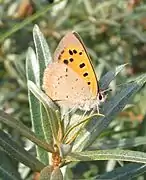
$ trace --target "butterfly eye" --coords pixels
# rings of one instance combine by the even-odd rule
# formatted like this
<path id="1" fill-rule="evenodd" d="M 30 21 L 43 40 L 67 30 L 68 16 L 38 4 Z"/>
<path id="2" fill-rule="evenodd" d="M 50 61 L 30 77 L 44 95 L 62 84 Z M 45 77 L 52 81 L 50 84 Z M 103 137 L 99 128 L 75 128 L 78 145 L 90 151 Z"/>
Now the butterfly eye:
<path id="1" fill-rule="evenodd" d="M 103 97 L 100 93 L 99 96 L 99 100 L 101 101 Z"/>

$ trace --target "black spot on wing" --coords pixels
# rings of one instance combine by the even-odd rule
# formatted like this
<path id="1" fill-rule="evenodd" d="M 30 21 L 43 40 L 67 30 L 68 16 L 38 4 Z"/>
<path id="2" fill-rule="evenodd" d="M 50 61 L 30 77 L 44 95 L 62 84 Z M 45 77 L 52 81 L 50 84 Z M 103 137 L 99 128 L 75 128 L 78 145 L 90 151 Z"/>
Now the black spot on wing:
<path id="1" fill-rule="evenodd" d="M 64 52 L 64 50 L 62 50 L 61 53 L 62 55 Z"/>
<path id="2" fill-rule="evenodd" d="M 72 55 L 73 55 L 73 53 L 70 49 L 69 51 L 69 54 Z"/>
<path id="3" fill-rule="evenodd" d="M 85 63 L 82 63 L 78 66 L 81 68 L 85 67 Z"/>
<path id="4" fill-rule="evenodd" d="M 63 76 L 60 76 L 56 79 L 59 81 L 62 77 Z"/>
<path id="5" fill-rule="evenodd" d="M 63 63 L 67 65 L 69 63 L 67 59 L 66 58 L 63 62 L 65 62 Z"/>
<path id="6" fill-rule="evenodd" d="M 74 49 L 73 52 L 75 54 L 78 52 Z"/>
<path id="7" fill-rule="evenodd" d="M 88 75 L 87 71 L 86 73 L 83 74 L 84 77 L 87 77 Z"/>
<path id="8" fill-rule="evenodd" d="M 69 59 L 71 63 L 72 62 L 75 60 L 72 58 Z"/>
<path id="9" fill-rule="evenodd" d="M 61 58 L 61 55 L 59 55 L 58 60 L 62 59 Z"/>

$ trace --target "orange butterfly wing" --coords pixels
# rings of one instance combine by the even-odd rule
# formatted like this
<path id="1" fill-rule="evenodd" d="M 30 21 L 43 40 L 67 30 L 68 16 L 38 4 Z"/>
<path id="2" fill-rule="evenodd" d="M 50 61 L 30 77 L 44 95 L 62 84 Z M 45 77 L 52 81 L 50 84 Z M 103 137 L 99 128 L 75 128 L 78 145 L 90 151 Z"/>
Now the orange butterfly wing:
<path id="1" fill-rule="evenodd" d="M 63 63 L 67 65 L 74 71 L 83 79 L 84 79 L 88 86 L 89 86 L 91 93 L 93 97 L 96 97 L 99 92 L 99 87 L 96 75 L 91 62 L 90 58 L 82 41 L 78 34 L 75 32 L 69 32 L 63 37 L 58 46 L 54 54 L 54 61 L 56 62 Z"/>

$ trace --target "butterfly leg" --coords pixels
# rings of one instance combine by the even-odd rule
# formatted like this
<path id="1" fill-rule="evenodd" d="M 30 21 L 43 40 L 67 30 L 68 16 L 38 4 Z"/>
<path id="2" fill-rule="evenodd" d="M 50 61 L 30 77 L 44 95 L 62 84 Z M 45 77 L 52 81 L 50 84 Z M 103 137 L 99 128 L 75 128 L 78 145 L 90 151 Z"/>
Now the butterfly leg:
<path id="1" fill-rule="evenodd" d="M 61 118 L 64 122 L 64 126 L 66 130 L 70 125 L 71 117 L 72 115 L 69 114 L 71 113 L 75 113 L 75 112 L 77 108 L 77 106 L 74 106 L 74 107 L 70 109 L 65 107 L 62 107 L 61 110 L 62 110 L 61 113 Z"/>
<path id="2" fill-rule="evenodd" d="M 98 115 L 100 116 L 104 116 L 104 114 L 101 114 L 99 111 L 99 106 L 97 106 L 96 109 Z"/>
<path id="3" fill-rule="evenodd" d="M 93 116 L 91 115 L 96 111 L 92 110 L 89 115 L 89 116 Z"/>
<path id="4" fill-rule="evenodd" d="M 80 120 L 84 119 L 84 118 L 86 115 L 88 111 L 85 111 L 81 117 Z"/>
<path id="5" fill-rule="evenodd" d="M 96 108 L 97 114 L 101 114 L 99 112 L 99 107 L 98 104 Z"/>

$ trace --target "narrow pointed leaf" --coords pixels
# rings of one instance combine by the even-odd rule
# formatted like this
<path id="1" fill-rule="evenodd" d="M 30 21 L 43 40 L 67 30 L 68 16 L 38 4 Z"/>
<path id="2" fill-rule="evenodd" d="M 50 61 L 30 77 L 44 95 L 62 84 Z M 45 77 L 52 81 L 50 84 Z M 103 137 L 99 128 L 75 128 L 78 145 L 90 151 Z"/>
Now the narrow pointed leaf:
<path id="1" fill-rule="evenodd" d="M 31 118 L 33 129 L 40 139 L 44 140 L 45 139 L 46 139 L 45 135 L 43 131 L 43 122 L 42 118 L 45 118 L 45 113 L 42 114 L 42 110 L 41 108 L 42 106 L 38 99 L 28 90 L 28 94 L 30 109 Z M 36 58 L 34 51 L 30 48 L 29 48 L 26 60 L 26 67 L 27 81 L 30 80 L 37 84 L 38 86 L 39 88 L 40 86 L 40 69 L 38 61 Z M 40 162 L 44 162 L 44 164 L 48 164 L 49 162 L 49 160 L 48 153 L 41 148 L 37 147 L 36 146 L 37 154 L 38 158 L 42 161 Z M 51 144 L 50 137 L 48 139 L 48 143 Z M 35 65 L 35 69 L 34 67 Z"/>
<path id="2" fill-rule="evenodd" d="M 127 148 L 136 147 L 142 145 L 146 145 L 146 138 L 145 136 L 143 137 L 127 138 L 122 139 L 118 140 L 107 140 L 109 141 L 102 140 L 98 140 L 98 141 L 93 143 L 91 146 L 91 147 L 88 148 L 91 150 L 96 150 L 98 146 L 98 149 L 106 149 L 121 148 Z"/>
<path id="3" fill-rule="evenodd" d="M 98 176 L 93 179 L 98 180 L 100 179 L 101 180 L 105 179 L 104 180 L 106 179 L 115 180 L 131 179 L 140 175 L 140 174 L 144 174 L 142 173 L 146 172 L 146 165 L 144 164 L 129 163 L 122 167 L 114 169 L 113 171 L 105 173 L 105 174 Z"/>
<path id="4" fill-rule="evenodd" d="M 101 77 L 99 84 L 100 82 L 100 88 L 104 90 L 107 89 L 112 80 L 114 80 L 117 75 L 124 69 L 127 64 L 123 64 L 123 65 L 118 66 L 115 70 L 107 72 L 103 77 Z"/>
<path id="5" fill-rule="evenodd" d="M 105 129 L 106 129 L 109 124 L 114 117 L 122 110 L 129 101 L 131 98 L 133 94 L 134 94 L 142 87 L 146 80 L 146 75 L 143 75 L 134 80 L 136 81 L 134 82 L 128 83 L 128 84 L 123 87 L 122 87 L 121 91 L 116 94 L 110 101 L 106 102 L 103 106 L 103 112 L 100 112 L 106 116 L 96 119 L 92 119 L 86 127 L 87 128 L 84 128 L 80 135 L 74 144 L 73 149 L 75 151 L 81 151 L 81 150 L 86 148 L 90 146 L 101 133 Z"/>
<path id="6" fill-rule="evenodd" d="M 36 62 L 38 63 L 39 71 L 39 82 L 38 84 L 34 81 L 33 80 L 28 78 L 28 80 L 32 80 L 40 89 L 42 89 L 43 79 L 43 74 L 46 67 L 51 60 L 52 60 L 48 45 L 43 35 L 40 31 L 38 26 L 36 25 L 35 24 L 33 31 L 33 37 L 35 46 L 36 54 Z M 37 120 L 41 122 L 40 131 L 35 132 L 38 134 L 42 134 L 43 135 L 45 140 L 50 144 L 53 144 L 52 130 L 50 126 L 50 120 L 47 119 L 50 117 L 50 113 L 48 117 L 48 113 L 45 108 L 42 104 L 38 98 L 39 104 L 39 108 L 40 114 L 39 112 L 40 118 L 40 120 Z M 37 76 L 37 74 L 34 75 Z M 34 105 L 35 107 L 35 104 Z"/>
<path id="7" fill-rule="evenodd" d="M 40 69 L 42 69 L 42 74 L 44 70 L 44 69 L 52 60 L 51 54 L 49 48 L 49 47 L 42 33 L 37 25 L 35 25 L 33 31 L 33 37 L 35 45 L 36 50 L 37 58 L 40 63 L 41 66 L 42 64 L 42 68 L 40 65 Z M 43 73 L 41 76 L 42 78 Z"/>
<path id="8" fill-rule="evenodd" d="M 37 85 L 32 82 L 33 81 L 28 80 L 28 87 L 29 89 L 34 95 L 37 99 L 47 106 L 49 107 L 47 108 L 52 108 L 53 109 L 58 110 L 58 108 L 50 98 L 42 91 L 36 86 Z"/>
<path id="9" fill-rule="evenodd" d="M 20 162 L 31 168 L 34 171 L 39 171 L 45 166 L 40 162 L 35 158 L 35 157 L 31 155 L 25 150 L 17 143 L 13 140 L 5 133 L 1 131 L 0 132 L 0 146 L 7 154 L 15 159 Z"/>
<path id="10" fill-rule="evenodd" d="M 1 122 L 18 131 L 19 133 L 27 138 L 33 142 L 47 151 L 51 152 L 55 152 L 54 151 L 53 147 L 49 145 L 43 140 L 38 139 L 36 135 L 28 128 L 22 123 L 16 119 L 11 117 L 11 116 L 0 110 L 0 122 Z"/>
<path id="11" fill-rule="evenodd" d="M 19 173 L 17 169 L 18 169 L 17 167 L 18 165 L 14 159 L 13 159 L 2 150 L 1 150 L 2 148 L 0 147 L 0 179 L 13 180 L 21 180 L 21 178 Z"/>
<path id="12" fill-rule="evenodd" d="M 71 153 L 67 156 L 66 160 L 69 161 L 87 161 L 104 160 L 112 160 L 125 161 L 141 163 L 146 163 L 146 153 L 137 151 L 124 150 L 114 149 L 112 150 L 103 150 L 89 151 L 77 152 Z"/>
<path id="13" fill-rule="evenodd" d="M 58 132 L 59 122 L 60 118 L 59 120 L 56 116 L 56 114 L 54 110 L 58 111 L 58 108 L 47 95 L 40 90 L 32 81 L 28 81 L 28 87 L 31 92 L 38 98 L 45 108 L 46 113 L 47 117 L 47 121 L 49 121 L 49 123 L 51 130 L 52 133 L 54 138 L 57 139 Z M 45 126 L 45 120 L 43 125 L 44 129 L 44 133 L 45 133 L 49 132 L 47 130 L 47 122 Z"/>

